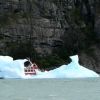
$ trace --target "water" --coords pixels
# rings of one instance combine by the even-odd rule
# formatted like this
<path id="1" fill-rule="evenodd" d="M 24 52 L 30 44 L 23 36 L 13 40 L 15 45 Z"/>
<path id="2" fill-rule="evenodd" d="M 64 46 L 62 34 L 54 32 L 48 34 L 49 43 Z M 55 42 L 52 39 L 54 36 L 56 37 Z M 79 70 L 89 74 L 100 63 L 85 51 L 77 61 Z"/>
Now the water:
<path id="1" fill-rule="evenodd" d="M 100 95 L 99 97 L 100 91 L 100 78 L 90 78 L 85 79 L 25 79 L 27 80 L 21 79 L 1 79 L 0 82 L 0 100 L 100 100 Z"/>

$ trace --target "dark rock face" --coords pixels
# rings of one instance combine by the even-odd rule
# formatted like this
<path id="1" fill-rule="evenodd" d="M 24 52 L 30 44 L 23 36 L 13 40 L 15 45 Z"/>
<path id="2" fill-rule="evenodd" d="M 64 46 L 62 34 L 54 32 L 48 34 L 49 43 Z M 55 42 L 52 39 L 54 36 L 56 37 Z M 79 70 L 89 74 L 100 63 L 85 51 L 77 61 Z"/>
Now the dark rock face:
<path id="1" fill-rule="evenodd" d="M 51 54 L 52 50 L 52 48 L 57 47 L 59 47 L 63 45 L 63 39 L 65 34 L 69 34 L 73 31 L 71 30 L 81 30 L 81 29 L 86 27 L 85 21 L 83 20 L 79 20 L 78 22 L 77 18 L 78 14 L 81 13 L 86 19 L 90 19 L 91 18 L 93 22 L 92 22 L 94 29 L 97 34 L 98 38 L 100 38 L 100 1 L 98 0 L 73 0 L 0 0 L 0 52 L 4 52 L 5 55 L 6 53 L 7 55 L 8 51 L 4 51 L 3 48 L 7 48 L 8 44 L 11 43 L 19 43 L 24 42 L 31 39 L 34 46 L 36 50 L 39 54 L 45 54 L 43 53 L 50 54 Z M 85 55 L 80 55 L 82 64 L 91 69 L 99 70 L 100 61 L 100 57 L 98 56 L 100 52 L 100 49 L 96 48 L 98 49 L 95 49 L 94 54 L 98 59 L 98 61 L 97 61 L 93 58 L 89 58 Z M 76 9 L 76 13 L 77 14 L 73 15 L 73 11 L 75 11 Z M 91 13 L 91 16 L 89 16 L 88 18 L 89 13 Z M 79 12 L 79 8 L 80 10 L 81 12 Z M 91 22 L 90 25 L 91 27 Z"/>

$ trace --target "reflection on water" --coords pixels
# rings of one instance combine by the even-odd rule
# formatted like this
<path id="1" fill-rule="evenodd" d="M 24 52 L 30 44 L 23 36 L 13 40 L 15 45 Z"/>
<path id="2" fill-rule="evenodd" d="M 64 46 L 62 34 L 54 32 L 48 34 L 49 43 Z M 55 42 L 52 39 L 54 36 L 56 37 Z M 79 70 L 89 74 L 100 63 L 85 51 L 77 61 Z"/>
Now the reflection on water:
<path id="1" fill-rule="evenodd" d="M 1 79 L 0 82 L 0 100 L 100 100 L 99 91 L 100 93 L 100 78 L 88 78 L 86 79 L 26 79 L 28 80 L 20 79 L 4 79 L 6 80 Z"/>

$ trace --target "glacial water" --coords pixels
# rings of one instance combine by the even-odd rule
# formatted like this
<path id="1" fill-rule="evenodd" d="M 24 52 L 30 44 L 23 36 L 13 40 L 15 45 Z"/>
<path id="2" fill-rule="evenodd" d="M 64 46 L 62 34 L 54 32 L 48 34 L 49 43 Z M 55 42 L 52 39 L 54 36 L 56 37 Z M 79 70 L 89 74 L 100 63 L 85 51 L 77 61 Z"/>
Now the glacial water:
<path id="1" fill-rule="evenodd" d="M 55 78 L 57 79 L 52 78 L 54 79 L 0 79 L 0 100 L 100 100 L 100 78 L 85 78 L 67 79 L 68 78 L 59 79 Z"/>

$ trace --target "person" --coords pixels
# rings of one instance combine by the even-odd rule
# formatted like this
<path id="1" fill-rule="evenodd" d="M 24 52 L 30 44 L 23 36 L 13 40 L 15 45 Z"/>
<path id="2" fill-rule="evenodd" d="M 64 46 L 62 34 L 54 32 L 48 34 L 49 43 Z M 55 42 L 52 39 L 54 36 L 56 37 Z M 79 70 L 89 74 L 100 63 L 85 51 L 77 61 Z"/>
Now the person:
<path id="1" fill-rule="evenodd" d="M 39 69 L 35 62 L 33 64 L 34 69 Z"/>

